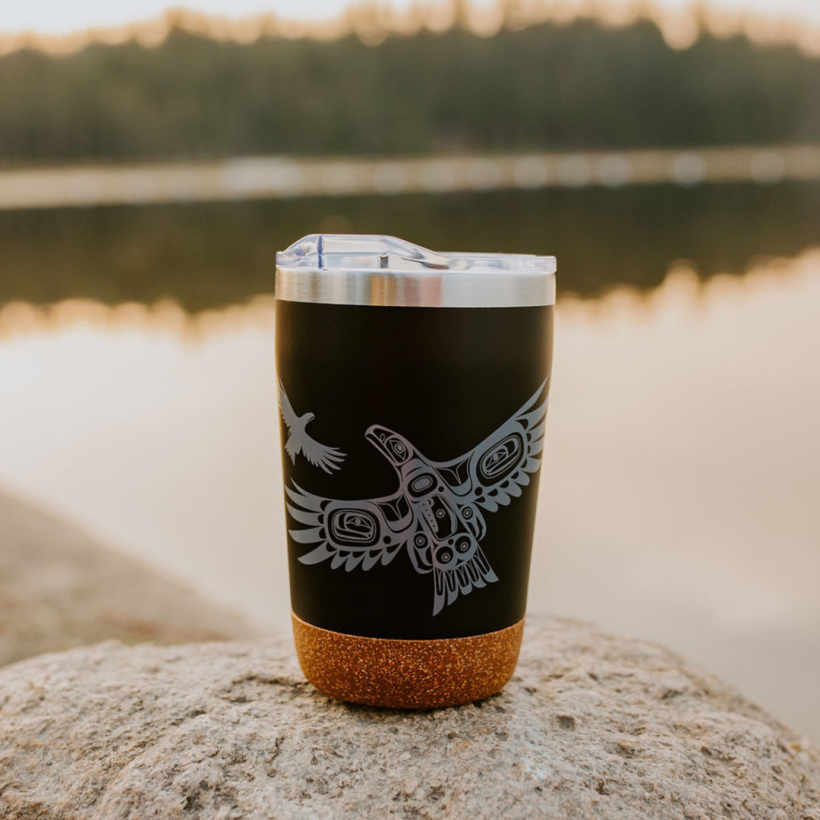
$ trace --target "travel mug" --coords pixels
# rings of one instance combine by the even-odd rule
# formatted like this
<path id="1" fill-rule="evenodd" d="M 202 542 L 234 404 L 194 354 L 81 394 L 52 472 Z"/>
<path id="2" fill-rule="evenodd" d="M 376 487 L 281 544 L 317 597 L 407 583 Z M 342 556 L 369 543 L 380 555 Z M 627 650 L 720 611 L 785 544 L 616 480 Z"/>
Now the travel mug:
<path id="1" fill-rule="evenodd" d="M 322 691 L 345 701 L 395 708 L 431 708 L 475 701 L 499 691 L 514 672 L 522 637 L 550 375 L 555 275 L 554 257 L 433 252 L 396 238 L 382 236 L 312 235 L 277 254 L 276 345 L 293 624 L 298 658 L 308 680 Z"/>

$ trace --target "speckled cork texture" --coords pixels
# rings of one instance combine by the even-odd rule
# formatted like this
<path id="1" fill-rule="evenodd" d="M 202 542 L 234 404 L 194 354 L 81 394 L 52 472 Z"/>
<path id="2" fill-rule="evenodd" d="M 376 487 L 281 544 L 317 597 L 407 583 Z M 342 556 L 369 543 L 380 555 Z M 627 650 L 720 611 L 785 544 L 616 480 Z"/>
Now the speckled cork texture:
<path id="1" fill-rule="evenodd" d="M 338 699 L 359 704 L 398 709 L 420 709 L 453 706 L 480 700 L 501 690 L 510 679 L 517 663 L 524 627 L 524 619 L 510 627 L 482 635 L 449 639 L 425 640 L 382 639 L 349 635 L 319 628 L 304 621 L 293 614 L 294 638 L 299 662 L 306 677 L 316 688 Z"/>

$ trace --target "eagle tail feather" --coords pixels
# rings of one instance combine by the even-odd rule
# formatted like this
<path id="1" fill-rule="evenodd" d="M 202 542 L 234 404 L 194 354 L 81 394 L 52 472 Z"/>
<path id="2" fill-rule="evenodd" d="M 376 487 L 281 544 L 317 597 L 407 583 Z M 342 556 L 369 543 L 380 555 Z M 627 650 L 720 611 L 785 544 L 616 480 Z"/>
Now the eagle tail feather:
<path id="1" fill-rule="evenodd" d="M 474 588 L 480 588 L 499 580 L 489 563 L 480 547 L 473 557 L 462 566 L 450 569 L 434 568 L 434 598 L 433 615 L 437 615 L 446 605 L 450 605 L 458 598 L 459 594 L 466 595 Z"/>

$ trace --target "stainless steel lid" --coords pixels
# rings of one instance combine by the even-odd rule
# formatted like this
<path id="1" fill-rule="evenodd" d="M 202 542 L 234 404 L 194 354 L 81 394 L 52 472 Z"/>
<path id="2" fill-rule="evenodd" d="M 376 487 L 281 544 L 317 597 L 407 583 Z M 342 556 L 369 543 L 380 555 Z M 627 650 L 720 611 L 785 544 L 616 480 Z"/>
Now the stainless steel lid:
<path id="1" fill-rule="evenodd" d="M 511 254 L 459 253 L 436 253 L 395 237 L 372 235 L 341 235 L 315 234 L 300 239 L 276 257 L 276 298 L 288 301 L 336 304 L 416 307 L 507 307 L 552 305 L 555 301 L 555 257 Z"/>

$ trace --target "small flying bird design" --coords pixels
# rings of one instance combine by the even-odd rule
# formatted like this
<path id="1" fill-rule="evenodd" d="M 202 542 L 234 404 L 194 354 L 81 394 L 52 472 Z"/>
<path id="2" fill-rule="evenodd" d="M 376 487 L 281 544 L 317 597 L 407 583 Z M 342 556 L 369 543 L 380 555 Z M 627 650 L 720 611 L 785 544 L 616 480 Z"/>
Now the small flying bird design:
<path id="1" fill-rule="evenodd" d="M 284 448 L 295 465 L 297 455 L 301 453 L 308 462 L 329 474 L 340 469 L 346 455 L 336 447 L 332 447 L 322 444 L 310 436 L 306 430 L 307 424 L 315 419 L 314 413 L 310 412 L 298 416 L 293 408 L 281 381 L 279 381 L 279 402 L 281 414 L 288 431 L 288 437 Z"/>
<path id="2" fill-rule="evenodd" d="M 344 568 L 348 573 L 358 567 L 366 571 L 391 562 L 398 553 L 406 549 L 415 572 L 433 575 L 433 616 L 460 596 L 499 580 L 479 544 L 486 534 L 485 512 L 491 514 L 520 496 L 540 467 L 547 408 L 546 379 L 532 397 L 507 421 L 466 454 L 448 462 L 436 462 L 428 458 L 400 434 L 380 425 L 371 426 L 364 436 L 394 467 L 400 486 L 392 495 L 366 500 L 337 500 L 324 498 L 303 490 L 294 482 L 287 488 L 289 516 L 304 527 L 288 531 L 295 542 L 313 546 L 311 551 L 299 557 L 300 562 L 311 565 L 329 561 L 332 569 Z"/>

